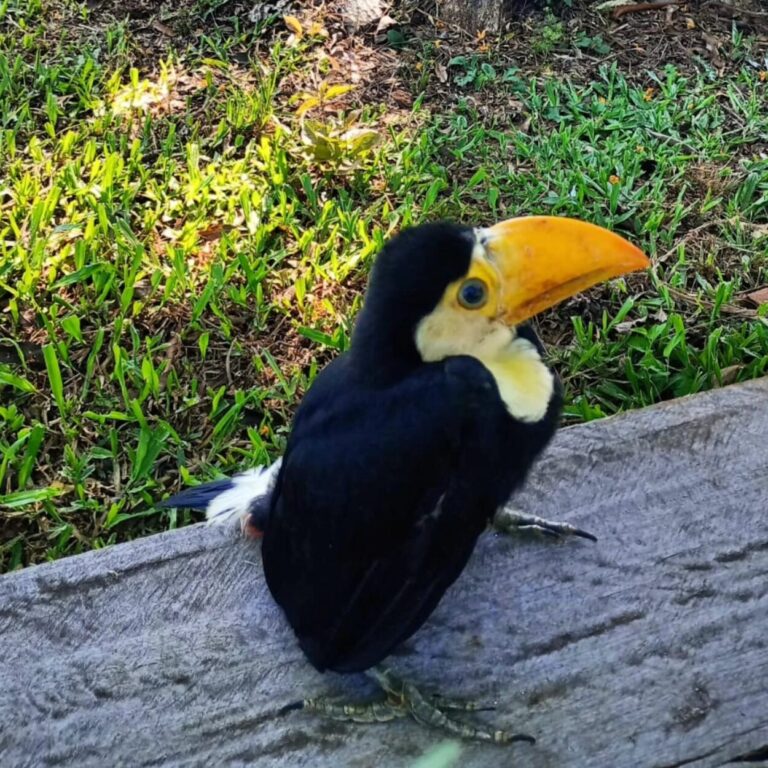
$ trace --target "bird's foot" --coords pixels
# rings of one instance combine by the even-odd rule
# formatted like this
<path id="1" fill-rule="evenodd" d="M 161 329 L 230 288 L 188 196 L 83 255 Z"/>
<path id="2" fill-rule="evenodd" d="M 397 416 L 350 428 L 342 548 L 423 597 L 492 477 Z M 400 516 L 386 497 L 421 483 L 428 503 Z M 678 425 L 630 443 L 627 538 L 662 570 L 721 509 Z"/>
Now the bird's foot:
<path id="1" fill-rule="evenodd" d="M 286 707 L 284 711 L 301 708 L 333 719 L 359 723 L 369 723 L 386 722 L 410 716 L 420 723 L 446 732 L 461 739 L 474 740 L 502 744 L 520 741 L 535 743 L 533 737 L 523 734 L 516 734 L 501 730 L 484 729 L 453 719 L 445 711 L 462 712 L 481 711 L 491 709 L 475 702 L 456 700 L 439 696 L 425 695 L 414 685 L 395 676 L 391 671 L 381 666 L 370 669 L 367 674 L 380 685 L 386 695 L 385 700 L 359 705 L 342 704 L 325 699 L 311 699 Z"/>
<path id="2" fill-rule="evenodd" d="M 503 508 L 497 511 L 493 519 L 493 527 L 500 532 L 511 534 L 537 533 L 550 538 L 561 539 L 570 536 L 576 536 L 596 542 L 597 538 L 592 534 L 565 522 L 553 522 L 537 516 L 523 514 L 507 508 Z"/>

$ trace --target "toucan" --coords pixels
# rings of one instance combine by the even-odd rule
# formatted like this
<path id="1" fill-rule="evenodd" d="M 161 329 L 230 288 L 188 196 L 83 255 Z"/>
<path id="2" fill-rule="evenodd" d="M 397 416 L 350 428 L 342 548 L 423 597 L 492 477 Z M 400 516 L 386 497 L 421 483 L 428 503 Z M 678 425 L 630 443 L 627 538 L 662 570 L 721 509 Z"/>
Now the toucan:
<path id="1" fill-rule="evenodd" d="M 387 697 L 370 705 L 343 705 L 322 699 L 307 699 L 288 706 L 371 723 L 409 715 L 459 736 L 497 742 L 531 739 L 526 735 L 471 726 L 450 713 L 460 705 L 426 695 L 381 663 L 422 626 L 466 565 L 481 534 L 491 525 L 506 530 L 536 530 L 550 535 L 594 536 L 573 526 L 511 512 L 506 506 L 557 429 L 563 397 L 560 382 L 546 361 L 544 347 L 527 321 L 539 312 L 598 283 L 649 266 L 648 258 L 625 238 L 593 224 L 561 217 L 534 216 L 509 219 L 488 228 L 444 222 L 428 223 L 403 230 L 383 247 L 376 259 L 348 349 L 320 372 L 298 407 L 283 456 L 272 465 L 187 489 L 165 501 L 163 505 L 205 509 L 209 520 L 222 523 L 240 517 L 245 533 L 262 539 L 262 557 L 267 586 L 287 618 L 306 657 L 317 670 L 368 674 L 381 685 Z"/>

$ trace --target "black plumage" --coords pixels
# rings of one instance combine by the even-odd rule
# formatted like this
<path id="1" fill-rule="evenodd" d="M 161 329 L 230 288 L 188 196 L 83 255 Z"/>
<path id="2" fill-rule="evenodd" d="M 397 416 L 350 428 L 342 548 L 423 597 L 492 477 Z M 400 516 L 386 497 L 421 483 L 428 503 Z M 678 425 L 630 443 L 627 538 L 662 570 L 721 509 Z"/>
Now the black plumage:
<path id="1" fill-rule="evenodd" d="M 503 508 L 555 431 L 563 399 L 559 380 L 545 364 L 543 347 L 526 321 L 538 313 L 600 282 L 650 265 L 642 251 L 616 234 L 584 221 L 533 215 L 474 229 L 445 223 L 418 226 L 391 240 L 378 256 L 349 350 L 321 371 L 297 411 L 284 456 L 272 464 L 181 492 L 164 504 L 205 507 L 208 522 L 224 523 L 239 517 L 246 535 L 263 537 L 263 562 L 268 586 L 295 631 L 304 652 L 317 669 L 349 673 L 365 671 L 383 688 L 385 700 L 360 706 L 308 698 L 281 708 L 282 714 L 299 708 L 357 722 L 382 722 L 407 715 L 459 737 L 497 743 L 533 740 L 527 735 L 466 725 L 445 712 L 473 709 L 465 703 L 428 697 L 379 663 L 423 624 L 467 563 L 479 536 L 490 523 L 502 532 L 535 531 L 554 537 L 573 536 L 595 541 L 595 536 L 566 522 L 555 522 Z"/>
<path id="2" fill-rule="evenodd" d="M 558 383 L 544 418 L 534 423 L 519 422 L 508 413 L 492 375 L 479 360 L 468 356 L 449 357 L 439 362 L 423 363 L 413 338 L 418 322 L 436 308 L 447 286 L 468 273 L 475 238 L 471 229 L 448 224 L 433 224 L 406 231 L 388 243 L 377 260 L 349 350 L 320 373 L 297 411 L 280 471 L 270 499 L 270 513 L 264 530 L 263 559 L 268 586 L 295 631 L 303 650 L 317 669 L 356 673 L 378 663 L 421 626 L 465 566 L 478 538 L 498 508 L 507 501 L 554 432 L 562 401 Z M 541 347 L 531 328 L 524 327 L 517 332 Z"/>

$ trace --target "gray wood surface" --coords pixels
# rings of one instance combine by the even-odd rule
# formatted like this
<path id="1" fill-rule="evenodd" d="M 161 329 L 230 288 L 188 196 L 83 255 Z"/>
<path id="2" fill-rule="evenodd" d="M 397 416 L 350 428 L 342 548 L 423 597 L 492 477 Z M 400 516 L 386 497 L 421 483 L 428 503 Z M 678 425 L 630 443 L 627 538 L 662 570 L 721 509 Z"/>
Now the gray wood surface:
<path id="1" fill-rule="evenodd" d="M 599 542 L 522 542 L 491 534 L 483 538 L 469 566 L 430 620 L 392 661 L 393 667 L 425 687 L 497 703 L 487 720 L 536 735 L 538 745 L 465 746 L 460 766 L 566 766 L 619 768 L 766 764 L 768 756 L 768 379 L 713 392 L 582 427 L 562 430 L 516 505 L 529 512 L 572 521 L 599 535 Z M 361 698 L 371 690 L 358 677 L 322 676 L 310 670 L 264 586 L 258 546 L 240 541 L 234 532 L 196 527 L 33 568 L 0 578 L 0 764 L 4 766 L 406 766 L 443 737 L 409 722 L 353 727 L 296 712 L 277 719 L 275 710 L 299 697 L 330 692 Z"/>

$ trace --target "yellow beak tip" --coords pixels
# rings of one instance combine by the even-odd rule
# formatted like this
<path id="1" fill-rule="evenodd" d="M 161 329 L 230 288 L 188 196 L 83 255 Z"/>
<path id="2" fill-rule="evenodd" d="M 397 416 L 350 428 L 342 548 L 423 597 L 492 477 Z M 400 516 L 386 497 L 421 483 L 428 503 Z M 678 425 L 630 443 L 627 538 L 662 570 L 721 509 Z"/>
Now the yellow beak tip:
<path id="1" fill-rule="evenodd" d="M 499 271 L 503 285 L 503 310 L 506 317 L 521 322 L 542 311 L 597 284 L 650 266 L 650 260 L 640 249 L 619 235 L 599 226 L 575 219 L 549 216 L 533 216 L 512 219 L 499 223 L 487 230 L 487 247 Z"/>

